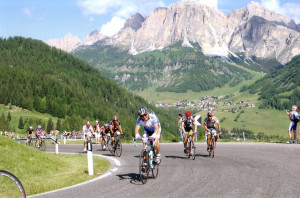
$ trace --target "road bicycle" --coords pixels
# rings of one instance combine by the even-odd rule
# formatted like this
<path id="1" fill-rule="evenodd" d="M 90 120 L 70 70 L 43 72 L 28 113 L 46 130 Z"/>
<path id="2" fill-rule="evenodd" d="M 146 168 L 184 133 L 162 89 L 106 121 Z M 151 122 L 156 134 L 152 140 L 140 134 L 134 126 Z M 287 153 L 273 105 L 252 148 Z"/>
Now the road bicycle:
<path id="1" fill-rule="evenodd" d="M 191 157 L 194 161 L 195 159 L 195 150 L 196 148 L 194 144 L 193 137 L 192 139 L 193 135 L 197 132 L 187 132 L 187 139 L 188 137 L 187 142 L 188 140 L 187 145 L 187 150 L 188 158 L 190 158 Z"/>
<path id="2" fill-rule="evenodd" d="M 26 143 L 26 145 L 31 146 L 33 146 L 33 139 L 31 135 L 31 137 L 27 136 Z"/>
<path id="3" fill-rule="evenodd" d="M 46 143 L 44 139 L 46 137 L 44 136 L 40 136 L 39 144 L 38 142 L 38 138 L 35 143 L 35 148 L 39 149 L 43 151 L 45 151 L 46 147 Z"/>
<path id="4" fill-rule="evenodd" d="M 210 144 L 208 149 L 209 155 L 212 158 L 214 158 L 215 151 L 216 145 L 215 136 L 217 136 L 218 135 L 216 130 L 214 129 L 208 129 L 207 131 L 207 135 L 210 135 Z"/>
<path id="5" fill-rule="evenodd" d="M 114 155 L 118 157 L 120 157 L 122 153 L 122 144 L 119 138 L 119 136 L 122 134 L 119 132 L 118 131 L 115 135 L 113 146 L 111 151 L 112 155 Z M 109 146 L 110 148 L 110 145 Z"/>
<path id="6" fill-rule="evenodd" d="M 3 198 L 26 198 L 26 194 L 23 186 L 19 179 L 16 176 L 9 172 L 4 170 L 0 170 L 0 197 Z"/>
<path id="7" fill-rule="evenodd" d="M 134 145 L 137 146 L 135 141 L 138 140 L 142 140 L 143 144 L 144 145 L 140 155 L 139 162 L 139 172 L 140 178 L 143 184 L 146 184 L 149 176 L 149 172 L 151 171 L 154 179 L 156 179 L 158 176 L 159 170 L 159 166 L 160 162 L 156 162 L 154 159 L 156 158 L 155 139 L 154 137 L 143 136 L 134 140 Z"/>
<path id="8" fill-rule="evenodd" d="M 101 141 L 101 148 L 104 152 L 106 149 L 106 148 L 110 150 L 109 151 L 111 150 L 111 140 L 110 133 L 106 134 L 103 138 L 103 134 L 102 136 L 102 139 L 104 138 L 104 145 L 102 140 Z"/>

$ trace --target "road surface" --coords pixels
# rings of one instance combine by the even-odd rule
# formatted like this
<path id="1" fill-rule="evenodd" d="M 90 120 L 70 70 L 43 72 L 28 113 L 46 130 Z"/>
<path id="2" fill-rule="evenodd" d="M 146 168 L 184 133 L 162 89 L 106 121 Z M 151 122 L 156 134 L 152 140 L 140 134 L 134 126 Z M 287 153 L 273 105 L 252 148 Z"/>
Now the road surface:
<path id="1" fill-rule="evenodd" d="M 300 197 L 300 144 L 296 145 L 264 143 L 218 143 L 215 154 L 215 158 L 209 158 L 206 149 L 206 145 L 203 143 L 196 144 L 196 160 L 187 159 L 183 151 L 183 147 L 182 143 L 175 143 L 173 144 L 161 144 L 162 161 L 159 170 L 159 175 L 157 179 L 150 178 L 147 183 L 143 185 L 139 179 L 138 168 L 139 155 L 142 148 L 140 143 L 137 148 L 130 144 L 123 144 L 123 152 L 121 157 L 112 157 L 118 159 L 121 165 L 117 166 L 113 161 L 109 175 L 98 180 L 86 184 L 71 188 L 33 197 L 53 198 L 102 197 L 154 197 L 158 198 L 163 197 L 236 197 Z M 82 145 L 59 145 L 59 152 L 70 152 L 75 153 L 82 152 Z M 111 156 L 109 151 L 99 151 L 100 146 L 95 144 L 93 154 L 102 154 L 105 156 Z M 54 152 L 54 146 L 47 149 Z"/>

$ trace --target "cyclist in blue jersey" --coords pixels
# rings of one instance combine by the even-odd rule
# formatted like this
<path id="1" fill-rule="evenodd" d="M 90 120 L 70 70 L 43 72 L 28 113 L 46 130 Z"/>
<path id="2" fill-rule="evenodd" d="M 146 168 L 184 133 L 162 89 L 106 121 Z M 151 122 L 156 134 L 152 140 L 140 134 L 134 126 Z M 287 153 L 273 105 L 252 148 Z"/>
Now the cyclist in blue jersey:
<path id="1" fill-rule="evenodd" d="M 140 137 L 139 132 L 139 130 L 142 124 L 144 127 L 144 134 L 148 135 L 146 136 L 151 136 L 155 138 L 156 150 L 156 158 L 155 160 L 158 164 L 160 161 L 160 146 L 159 142 L 161 131 L 161 127 L 159 119 L 155 114 L 154 112 L 150 113 L 149 113 L 147 108 L 146 107 L 143 107 L 139 108 L 138 112 L 139 118 L 138 116 L 137 121 L 135 129 L 135 137 L 138 138 Z"/>

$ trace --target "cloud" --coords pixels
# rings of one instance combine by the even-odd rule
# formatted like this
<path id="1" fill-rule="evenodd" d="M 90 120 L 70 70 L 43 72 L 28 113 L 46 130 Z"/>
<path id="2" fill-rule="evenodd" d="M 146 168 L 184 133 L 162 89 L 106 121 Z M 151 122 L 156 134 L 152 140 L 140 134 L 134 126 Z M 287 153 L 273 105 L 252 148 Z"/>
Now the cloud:
<path id="1" fill-rule="evenodd" d="M 23 8 L 22 9 L 23 13 L 29 18 L 31 18 L 33 14 L 33 12 L 35 9 L 35 7 L 25 7 Z"/>
<path id="2" fill-rule="evenodd" d="M 218 0 L 199 0 L 200 3 L 213 8 L 218 9 Z"/>
<path id="3" fill-rule="evenodd" d="M 124 25 L 124 23 L 127 21 L 119 17 L 113 17 L 110 22 L 107 23 L 102 26 L 100 30 L 101 33 L 108 36 L 111 36 L 118 32 Z"/>
<path id="4" fill-rule="evenodd" d="M 110 21 L 102 26 L 100 32 L 106 35 L 110 36 L 119 31 L 123 26 L 126 20 L 131 16 L 138 12 L 139 13 L 145 16 L 149 14 L 149 12 L 153 10 L 158 7 L 167 7 L 162 0 L 79 0 L 78 5 L 83 15 L 88 16 L 99 15 L 107 15 L 109 14 L 113 16 Z"/>
<path id="5" fill-rule="evenodd" d="M 280 14 L 288 17 L 294 20 L 296 23 L 300 23 L 300 4 L 290 3 L 286 3 L 282 5 L 281 5 L 279 0 L 261 0 L 261 5 L 267 9 L 268 9 Z"/>

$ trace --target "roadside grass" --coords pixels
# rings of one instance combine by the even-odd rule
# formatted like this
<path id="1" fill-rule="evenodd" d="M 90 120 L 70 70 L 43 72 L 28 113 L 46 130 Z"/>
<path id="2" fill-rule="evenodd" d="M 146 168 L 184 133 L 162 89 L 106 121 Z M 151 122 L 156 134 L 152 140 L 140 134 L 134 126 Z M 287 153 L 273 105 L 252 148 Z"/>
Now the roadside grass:
<path id="1" fill-rule="evenodd" d="M 0 169 L 8 170 L 18 177 L 22 183 L 25 189 L 27 195 L 31 195 L 58 189 L 80 183 L 89 180 L 106 172 L 110 168 L 110 163 L 106 160 L 95 157 L 93 158 L 94 166 L 94 176 L 89 176 L 88 173 L 87 156 L 78 154 L 69 154 L 59 155 L 43 152 L 27 146 L 24 144 L 20 144 L 3 136 L 0 136 L 0 145 L 1 149 L 0 156 Z"/>

